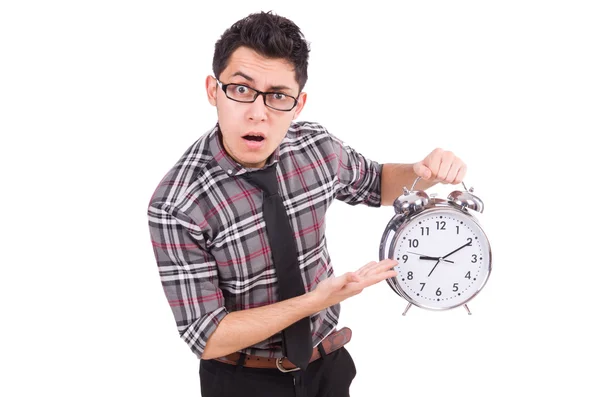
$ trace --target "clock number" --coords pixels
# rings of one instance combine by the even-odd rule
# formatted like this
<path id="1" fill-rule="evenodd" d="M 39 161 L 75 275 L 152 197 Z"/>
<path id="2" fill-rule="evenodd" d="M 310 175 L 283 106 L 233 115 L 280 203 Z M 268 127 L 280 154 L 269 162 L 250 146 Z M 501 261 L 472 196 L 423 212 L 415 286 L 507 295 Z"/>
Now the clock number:
<path id="1" fill-rule="evenodd" d="M 437 230 L 447 230 L 445 229 L 446 223 L 445 221 L 436 221 L 437 226 Z M 440 226 L 441 224 L 441 228 Z"/>
<path id="2" fill-rule="evenodd" d="M 469 270 L 465 276 L 466 277 L 464 278 L 471 279 L 470 271 Z"/>
<path id="3" fill-rule="evenodd" d="M 408 257 L 406 254 L 402 256 L 402 258 L 405 264 L 407 261 Z"/>
<path id="4" fill-rule="evenodd" d="M 420 291 L 423 291 L 424 287 L 425 287 L 426 283 L 420 283 L 421 287 Z"/>
<path id="5" fill-rule="evenodd" d="M 459 234 L 459 230 L 460 230 L 458 225 L 457 227 L 456 225 L 457 233 L 458 234 Z"/>
<path id="6" fill-rule="evenodd" d="M 407 277 L 410 281 L 411 280 L 413 279 L 413 272 L 409 271 Z"/>
<path id="7" fill-rule="evenodd" d="M 423 234 L 424 236 L 426 231 L 426 235 L 429 235 L 429 227 L 421 227 L 422 236 Z"/>
<path id="8" fill-rule="evenodd" d="M 477 261 L 477 256 L 476 254 L 472 254 L 472 258 L 471 263 L 476 263 Z"/>
<path id="9" fill-rule="evenodd" d="M 409 247 L 414 248 L 418 247 L 419 241 L 416 239 L 409 239 Z"/>
<path id="10" fill-rule="evenodd" d="M 442 294 L 441 290 L 440 289 L 439 287 L 436 291 L 436 296 L 441 296 Z"/>
<path id="11" fill-rule="evenodd" d="M 457 292 L 458 290 L 458 283 L 454 283 L 453 286 L 453 292 Z"/>
<path id="12" fill-rule="evenodd" d="M 467 238 L 469 246 L 470 245 L 472 244 L 472 238 Z"/>

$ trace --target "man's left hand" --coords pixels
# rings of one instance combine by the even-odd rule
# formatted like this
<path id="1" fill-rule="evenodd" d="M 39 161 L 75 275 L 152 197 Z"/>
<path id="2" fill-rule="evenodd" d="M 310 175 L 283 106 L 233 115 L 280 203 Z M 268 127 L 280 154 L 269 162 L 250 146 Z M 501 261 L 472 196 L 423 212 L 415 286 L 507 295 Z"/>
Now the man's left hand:
<path id="1" fill-rule="evenodd" d="M 462 182 L 467 170 L 467 165 L 450 151 L 437 148 L 421 161 L 413 164 L 413 171 L 423 179 L 430 182 L 446 184 L 458 184 Z"/>

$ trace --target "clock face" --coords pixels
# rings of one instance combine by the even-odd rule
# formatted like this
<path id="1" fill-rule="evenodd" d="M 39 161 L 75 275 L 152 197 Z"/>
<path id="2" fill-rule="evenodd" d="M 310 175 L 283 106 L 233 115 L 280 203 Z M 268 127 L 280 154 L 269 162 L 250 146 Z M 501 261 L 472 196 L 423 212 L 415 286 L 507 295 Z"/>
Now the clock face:
<path id="1" fill-rule="evenodd" d="M 397 281 L 409 301 L 421 307 L 433 309 L 448 309 L 465 303 L 480 291 L 487 280 L 490 271 L 491 257 L 488 239 L 473 217 L 456 210 L 437 209 L 432 211 L 426 211 L 416 216 L 401 230 L 394 248 L 394 257 L 400 264 L 395 268 L 398 272 Z"/>

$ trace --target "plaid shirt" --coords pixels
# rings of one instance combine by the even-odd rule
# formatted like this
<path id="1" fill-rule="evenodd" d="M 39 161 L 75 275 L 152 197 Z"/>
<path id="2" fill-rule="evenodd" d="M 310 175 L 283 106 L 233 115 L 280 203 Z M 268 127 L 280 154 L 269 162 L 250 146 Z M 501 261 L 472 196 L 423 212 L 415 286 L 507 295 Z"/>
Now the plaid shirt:
<path id="1" fill-rule="evenodd" d="M 246 169 L 233 160 L 223 148 L 218 124 L 193 144 L 160 182 L 149 203 L 148 216 L 151 239 L 162 285 L 175 318 L 180 336 L 197 356 L 201 357 L 208 339 L 223 318 L 230 312 L 272 304 L 278 301 L 278 286 L 262 213 L 262 192 L 238 176 L 253 170 Z M 264 167 L 277 163 L 280 191 L 295 236 L 299 262 L 306 291 L 314 290 L 319 282 L 334 275 L 326 245 L 325 230 L 326 211 L 335 198 L 353 205 L 361 203 L 377 208 L 381 203 L 381 165 L 365 158 L 316 123 L 292 122 L 286 136 Z M 314 347 L 336 327 L 341 307 L 337 304 L 310 316 Z M 282 357 L 280 332 L 263 341 L 240 351 L 249 354 L 270 357 Z"/>

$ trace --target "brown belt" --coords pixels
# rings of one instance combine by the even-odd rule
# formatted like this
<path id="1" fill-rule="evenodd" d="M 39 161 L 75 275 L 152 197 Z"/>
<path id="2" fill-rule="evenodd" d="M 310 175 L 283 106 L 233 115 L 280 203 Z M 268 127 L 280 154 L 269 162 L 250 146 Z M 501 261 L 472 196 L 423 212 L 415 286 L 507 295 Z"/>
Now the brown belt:
<path id="1" fill-rule="evenodd" d="M 299 370 L 293 363 L 286 358 L 272 358 L 250 355 L 246 355 L 245 362 L 241 365 L 251 368 L 263 368 L 278 369 L 283 372 L 289 372 Z M 338 331 L 334 331 L 330 334 L 321 342 L 325 352 L 327 354 L 337 350 L 350 341 L 353 332 L 348 328 L 344 327 Z M 227 364 L 237 365 L 241 354 L 236 352 L 223 357 L 214 359 Z M 321 357 L 319 349 L 315 347 L 309 362 L 313 362 Z"/>

